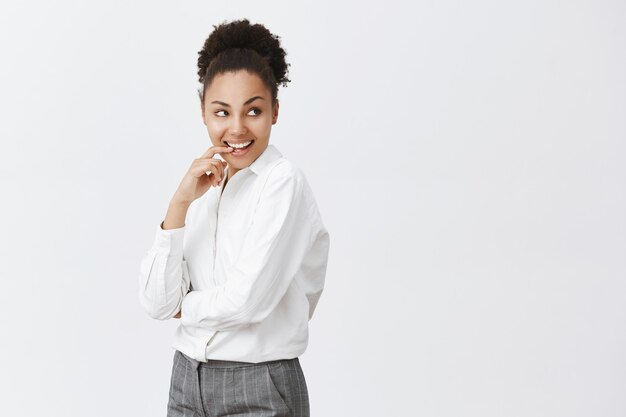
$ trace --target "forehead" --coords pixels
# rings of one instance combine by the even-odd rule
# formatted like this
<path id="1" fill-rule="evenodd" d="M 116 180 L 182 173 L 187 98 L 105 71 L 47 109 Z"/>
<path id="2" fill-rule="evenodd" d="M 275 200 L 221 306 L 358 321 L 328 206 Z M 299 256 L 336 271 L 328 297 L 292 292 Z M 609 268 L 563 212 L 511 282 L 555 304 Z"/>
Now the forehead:
<path id="1" fill-rule="evenodd" d="M 210 85 L 206 91 L 206 98 L 208 101 L 215 100 L 223 101 L 232 105 L 237 105 L 242 104 L 251 97 L 258 95 L 268 99 L 269 95 L 269 91 L 259 76 L 244 70 L 222 73 L 215 76 Z"/>

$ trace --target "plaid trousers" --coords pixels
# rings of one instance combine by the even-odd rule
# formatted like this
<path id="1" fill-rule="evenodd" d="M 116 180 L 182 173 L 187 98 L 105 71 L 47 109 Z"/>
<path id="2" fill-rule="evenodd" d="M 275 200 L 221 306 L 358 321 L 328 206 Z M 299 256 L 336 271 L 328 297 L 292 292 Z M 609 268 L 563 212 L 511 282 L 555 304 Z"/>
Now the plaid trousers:
<path id="1" fill-rule="evenodd" d="M 298 358 L 255 363 L 214 360 L 199 362 L 176 350 L 174 355 L 167 410 L 167 417 L 219 417 L 223 416 L 288 417 L 310 417 L 308 392 L 305 379 Z"/>

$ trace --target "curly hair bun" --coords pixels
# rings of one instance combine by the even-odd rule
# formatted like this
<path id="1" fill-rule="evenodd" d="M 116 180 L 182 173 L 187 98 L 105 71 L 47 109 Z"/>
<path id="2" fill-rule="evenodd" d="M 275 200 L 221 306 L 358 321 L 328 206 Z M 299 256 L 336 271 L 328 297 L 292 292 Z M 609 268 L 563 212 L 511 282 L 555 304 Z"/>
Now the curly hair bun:
<path id="1" fill-rule="evenodd" d="M 273 34 L 262 24 L 250 24 L 249 19 L 235 20 L 229 23 L 224 22 L 217 26 L 213 24 L 214 30 L 205 41 L 202 50 L 198 52 L 198 71 L 199 81 L 204 84 L 218 72 L 238 67 L 243 68 L 252 67 L 247 64 L 245 59 L 225 58 L 216 61 L 228 61 L 216 64 L 219 68 L 212 72 L 209 67 L 219 55 L 230 55 L 227 51 L 235 49 L 242 50 L 254 50 L 269 67 L 273 76 L 273 81 L 276 85 L 281 84 L 285 86 L 290 81 L 287 77 L 289 64 L 285 60 L 286 52 L 280 45 L 280 37 Z"/>

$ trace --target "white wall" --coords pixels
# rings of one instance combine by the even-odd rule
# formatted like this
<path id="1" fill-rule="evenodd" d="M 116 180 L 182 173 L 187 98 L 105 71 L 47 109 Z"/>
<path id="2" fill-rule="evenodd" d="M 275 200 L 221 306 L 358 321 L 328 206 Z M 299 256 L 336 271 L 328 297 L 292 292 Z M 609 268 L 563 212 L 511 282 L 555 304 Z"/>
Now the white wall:
<path id="1" fill-rule="evenodd" d="M 626 122 L 626 5 L 619 1 L 429 2 L 317 2 L 101 1 L 14 2 L 0 6 L 0 163 L 2 236 L 0 251 L 2 261 L 0 383 L 2 416 L 165 416 L 173 351 L 170 346 L 177 321 L 156 322 L 143 313 L 136 297 L 139 260 L 152 243 L 153 233 L 187 167 L 210 143 L 198 111 L 196 54 L 214 24 L 244 16 L 279 35 L 289 56 L 291 85 L 278 91 L 282 109 L 270 141 L 305 171 L 332 237 L 326 289 L 310 326 L 310 345 L 301 360 L 308 384 L 313 416 L 626 416 L 626 303 Z"/>

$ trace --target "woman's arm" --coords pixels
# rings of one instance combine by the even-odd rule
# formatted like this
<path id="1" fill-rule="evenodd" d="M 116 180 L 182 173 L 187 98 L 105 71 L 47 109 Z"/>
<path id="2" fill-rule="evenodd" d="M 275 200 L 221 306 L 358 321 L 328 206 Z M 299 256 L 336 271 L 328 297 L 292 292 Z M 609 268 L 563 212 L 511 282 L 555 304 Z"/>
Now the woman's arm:
<path id="1" fill-rule="evenodd" d="M 183 243 L 185 227 L 165 230 L 159 224 L 156 231 L 154 242 L 150 250 L 142 257 L 139 278 L 139 289 L 138 294 L 140 303 L 148 315 L 155 319 L 163 320 L 171 318 L 176 312 L 180 311 L 182 300 L 189 290 L 189 280 L 187 274 L 183 271 L 185 267 L 185 261 L 183 255 Z"/>
<path id="2" fill-rule="evenodd" d="M 279 165 L 267 181 L 255 211 L 254 218 L 236 261 L 224 271 L 223 284 L 209 289 L 192 291 L 185 296 L 181 304 L 181 322 L 188 327 L 227 331 L 251 324 L 260 322 L 269 315 L 284 295 L 309 251 L 312 240 L 312 228 L 308 210 L 302 198 L 302 184 L 299 178 L 291 172 L 289 167 Z"/>

